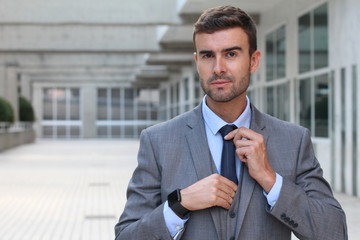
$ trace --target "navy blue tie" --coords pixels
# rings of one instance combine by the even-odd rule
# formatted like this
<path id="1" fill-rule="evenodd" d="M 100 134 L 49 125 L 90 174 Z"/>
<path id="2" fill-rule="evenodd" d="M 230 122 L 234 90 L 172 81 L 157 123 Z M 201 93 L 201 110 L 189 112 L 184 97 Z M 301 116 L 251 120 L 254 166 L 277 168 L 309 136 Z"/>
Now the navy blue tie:
<path id="1" fill-rule="evenodd" d="M 229 140 L 224 140 L 223 138 L 223 146 L 221 164 L 221 175 L 227 178 L 237 184 L 238 184 L 238 180 L 236 175 L 235 154 L 235 146 L 233 142 L 233 139 Z M 225 125 L 218 131 L 221 133 L 222 137 L 224 137 L 230 132 L 237 128 L 235 125 Z"/>

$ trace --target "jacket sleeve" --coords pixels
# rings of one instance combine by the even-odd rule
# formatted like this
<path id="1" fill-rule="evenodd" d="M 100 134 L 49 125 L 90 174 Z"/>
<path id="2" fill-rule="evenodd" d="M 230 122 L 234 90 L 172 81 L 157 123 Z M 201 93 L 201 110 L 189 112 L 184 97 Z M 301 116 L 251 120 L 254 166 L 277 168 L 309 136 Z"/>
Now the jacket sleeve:
<path id="1" fill-rule="evenodd" d="M 124 239 L 129 240 L 142 240 L 155 239 L 170 240 L 172 239 L 167 229 L 163 215 L 163 208 L 164 203 L 161 202 L 161 177 L 160 170 L 157 164 L 151 141 L 146 129 L 144 130 L 140 137 L 140 147 L 138 155 L 138 165 L 134 172 L 127 189 L 127 202 L 124 210 L 118 222 L 115 227 L 116 240 Z"/>
<path id="2" fill-rule="evenodd" d="M 278 200 L 274 207 L 268 210 L 270 213 L 290 228 L 299 239 L 347 239 L 347 230 L 345 214 L 340 205 L 333 196 L 330 186 L 323 177 L 322 170 L 318 161 L 315 156 L 312 145 L 309 131 L 305 130 L 303 134 L 299 148 L 296 171 L 295 181 L 285 176 Z"/>

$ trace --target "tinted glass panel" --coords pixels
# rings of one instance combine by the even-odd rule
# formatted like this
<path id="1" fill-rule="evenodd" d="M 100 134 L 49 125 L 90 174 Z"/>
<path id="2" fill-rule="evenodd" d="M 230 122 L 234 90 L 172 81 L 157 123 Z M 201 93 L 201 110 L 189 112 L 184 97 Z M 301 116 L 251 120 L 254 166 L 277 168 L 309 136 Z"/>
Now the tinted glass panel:
<path id="1" fill-rule="evenodd" d="M 314 68 L 317 69 L 321 68 L 329 66 L 328 65 L 328 29 L 327 8 L 327 4 L 325 4 L 314 10 Z"/>
<path id="2" fill-rule="evenodd" d="M 315 77 L 315 132 L 315 136 L 320 137 L 328 137 L 329 125 L 329 105 L 328 101 L 329 95 L 329 85 L 328 76 L 329 75 L 325 74 L 320 76 Z"/>
<path id="3" fill-rule="evenodd" d="M 299 102 L 300 120 L 300 125 L 301 125 L 311 130 L 311 113 L 312 109 L 311 104 L 311 81 L 308 77 L 308 79 L 300 80 Z"/>
<path id="4" fill-rule="evenodd" d="M 299 40 L 298 38 L 299 50 L 299 72 L 301 73 L 306 72 L 311 70 L 311 44 L 310 25 L 311 21 L 310 20 L 310 13 L 308 13 L 299 18 L 299 30 L 298 34 Z"/>

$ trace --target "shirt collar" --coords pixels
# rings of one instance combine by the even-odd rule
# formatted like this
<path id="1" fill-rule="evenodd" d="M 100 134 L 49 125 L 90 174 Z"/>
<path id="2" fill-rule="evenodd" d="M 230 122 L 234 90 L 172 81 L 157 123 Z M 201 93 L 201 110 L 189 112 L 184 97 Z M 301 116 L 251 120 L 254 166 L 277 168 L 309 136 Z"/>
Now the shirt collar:
<path id="1" fill-rule="evenodd" d="M 216 135 L 219 130 L 225 125 L 230 124 L 223 120 L 218 116 L 207 106 L 206 101 L 206 96 L 207 98 L 206 94 L 203 99 L 202 110 L 202 111 L 206 126 L 210 129 L 214 136 L 215 135 Z M 243 127 L 249 128 L 250 127 L 251 117 L 250 100 L 246 95 L 246 99 L 247 103 L 245 109 L 238 119 L 236 119 L 233 123 L 229 123 L 236 125 L 238 128 Z"/>

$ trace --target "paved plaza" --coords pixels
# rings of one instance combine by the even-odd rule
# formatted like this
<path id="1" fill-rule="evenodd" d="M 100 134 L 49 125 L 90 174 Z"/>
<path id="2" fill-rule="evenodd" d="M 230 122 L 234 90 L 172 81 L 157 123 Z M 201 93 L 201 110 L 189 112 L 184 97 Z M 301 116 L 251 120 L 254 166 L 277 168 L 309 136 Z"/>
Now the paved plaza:
<path id="1" fill-rule="evenodd" d="M 125 204 L 127 184 L 136 165 L 136 156 L 139 144 L 138 140 L 62 140 L 39 140 L 34 144 L 26 145 L 0 153 L 0 240 L 88 240 L 101 240 L 114 239 L 114 232 L 113 228 Z M 349 239 L 359 239 L 360 233 L 360 199 L 351 197 L 341 194 L 335 194 L 346 211 L 349 231 Z"/>

